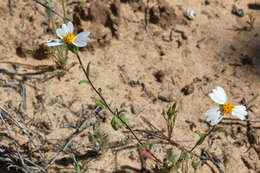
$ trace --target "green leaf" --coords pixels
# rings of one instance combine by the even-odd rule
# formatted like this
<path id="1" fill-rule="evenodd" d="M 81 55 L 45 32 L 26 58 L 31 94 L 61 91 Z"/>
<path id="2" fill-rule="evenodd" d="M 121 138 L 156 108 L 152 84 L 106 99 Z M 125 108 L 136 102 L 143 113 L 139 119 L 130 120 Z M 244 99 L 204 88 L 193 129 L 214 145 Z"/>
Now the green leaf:
<path id="1" fill-rule="evenodd" d="M 90 142 L 93 142 L 95 137 L 94 136 L 93 132 L 88 132 L 88 138 Z"/>
<path id="2" fill-rule="evenodd" d="M 82 173 L 85 173 L 87 169 L 88 160 L 84 160 L 86 161 L 83 161 L 82 166 Z"/>
<path id="3" fill-rule="evenodd" d="M 182 151 L 179 157 L 178 162 L 183 162 L 185 159 L 185 153 L 183 152 Z"/>
<path id="4" fill-rule="evenodd" d="M 120 121 L 116 115 L 115 114 L 112 120 L 111 119 L 111 124 L 114 130 L 118 130 L 120 127 Z"/>
<path id="5" fill-rule="evenodd" d="M 168 117 L 168 121 L 170 121 L 173 125 L 175 123 L 177 116 L 177 111 L 178 113 L 177 108 L 177 104 L 175 103 L 168 109 L 167 113 Z"/>
<path id="6" fill-rule="evenodd" d="M 191 156 L 190 155 L 189 153 L 185 153 L 184 155 L 184 159 L 187 160 L 189 160 Z"/>
<path id="7" fill-rule="evenodd" d="M 102 94 L 102 89 L 100 88 L 98 88 L 98 91 L 101 96 Z"/>
<path id="8" fill-rule="evenodd" d="M 170 148 L 166 150 L 168 151 L 165 153 L 167 153 L 166 157 L 174 166 L 176 164 L 177 160 L 177 154 L 174 149 Z"/>
<path id="9" fill-rule="evenodd" d="M 206 135 L 202 133 L 198 130 L 197 130 L 194 132 L 200 136 L 199 142 L 198 140 L 198 145 L 201 145 L 205 139 Z"/>
<path id="10" fill-rule="evenodd" d="M 127 110 L 123 109 L 119 111 L 118 114 L 119 116 L 120 114 L 125 112 L 126 114 Z"/>
<path id="11" fill-rule="evenodd" d="M 215 128 L 214 131 L 216 132 L 217 131 L 221 131 L 219 132 L 224 131 L 224 127 L 223 126 L 219 126 Z"/>
<path id="12" fill-rule="evenodd" d="M 123 113 L 119 114 L 120 117 L 125 124 L 124 123 L 125 128 L 127 126 L 125 125 L 130 126 L 128 120 L 126 118 L 125 114 L 121 114 Z"/>
<path id="13" fill-rule="evenodd" d="M 185 169 L 185 173 L 188 173 L 188 159 L 186 160 Z"/>
<path id="14" fill-rule="evenodd" d="M 105 103 L 101 100 L 96 100 L 96 104 L 97 104 L 103 108 L 104 109 L 108 108 L 107 107 Z"/>
<path id="15" fill-rule="evenodd" d="M 200 136 L 203 134 L 198 130 L 197 130 L 194 132 Z"/>
<path id="16" fill-rule="evenodd" d="M 149 151 L 151 151 L 151 150 L 153 146 L 153 144 L 149 144 L 149 146 L 145 148 Z"/>
<path id="17" fill-rule="evenodd" d="M 166 115 L 164 108 L 161 114 L 164 116 Z"/>
<path id="18" fill-rule="evenodd" d="M 90 72 L 90 66 L 91 62 L 89 62 L 86 69 L 87 76 L 89 76 Z"/>
<path id="19" fill-rule="evenodd" d="M 67 44 L 68 49 L 73 53 L 76 55 L 78 54 L 78 47 L 72 44 Z"/>
<path id="20" fill-rule="evenodd" d="M 79 166 L 79 165 L 73 153 L 72 156 L 73 164 L 75 171 Z"/>
<path id="21" fill-rule="evenodd" d="M 177 104 L 175 102 L 174 105 L 172 107 L 173 110 L 176 111 Z"/>
<path id="22" fill-rule="evenodd" d="M 200 138 L 199 143 L 198 141 L 198 145 L 201 145 L 205 139 L 205 138 L 206 137 L 204 133 Z"/>
<path id="23" fill-rule="evenodd" d="M 80 80 L 78 84 L 87 83 L 88 83 L 88 80 Z"/>
<path id="24" fill-rule="evenodd" d="M 195 172 L 201 167 L 201 163 L 200 160 L 196 159 L 194 159 L 191 164 L 193 168 L 195 171 Z"/>
<path id="25" fill-rule="evenodd" d="M 173 120 L 172 118 L 173 125 L 175 122 L 177 117 L 177 113 L 175 112 L 173 115 Z"/>
<path id="26" fill-rule="evenodd" d="M 253 17 L 252 14 L 248 14 L 249 20 L 252 20 Z"/>

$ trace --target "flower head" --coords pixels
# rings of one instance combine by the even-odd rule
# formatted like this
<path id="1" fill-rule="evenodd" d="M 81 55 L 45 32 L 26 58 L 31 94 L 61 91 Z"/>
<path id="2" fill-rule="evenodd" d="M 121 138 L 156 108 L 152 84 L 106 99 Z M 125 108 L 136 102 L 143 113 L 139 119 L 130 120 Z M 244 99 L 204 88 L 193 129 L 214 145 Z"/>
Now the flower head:
<path id="1" fill-rule="evenodd" d="M 207 118 L 207 121 L 209 121 L 211 125 L 215 125 L 219 123 L 222 119 L 224 115 L 226 115 L 230 114 L 236 116 L 240 119 L 243 120 L 245 119 L 245 115 L 247 115 L 246 107 L 242 105 L 236 106 L 235 107 L 232 103 L 228 102 L 228 99 L 226 94 L 223 88 L 219 86 L 215 89 L 213 89 L 213 90 L 209 95 L 211 99 L 215 102 L 219 104 L 219 105 L 220 106 L 209 109 L 205 114 Z"/>
<path id="2" fill-rule="evenodd" d="M 47 41 L 47 45 L 50 46 L 57 46 L 61 45 L 65 43 L 68 44 L 72 44 L 75 46 L 79 47 L 83 47 L 87 45 L 87 41 L 88 41 L 91 39 L 87 36 L 89 36 L 90 32 L 82 32 L 75 36 L 73 33 L 74 28 L 72 22 L 68 22 L 66 26 L 66 24 L 62 24 L 62 27 L 57 29 L 56 28 L 56 33 L 59 38 L 60 39 L 55 39 Z"/>

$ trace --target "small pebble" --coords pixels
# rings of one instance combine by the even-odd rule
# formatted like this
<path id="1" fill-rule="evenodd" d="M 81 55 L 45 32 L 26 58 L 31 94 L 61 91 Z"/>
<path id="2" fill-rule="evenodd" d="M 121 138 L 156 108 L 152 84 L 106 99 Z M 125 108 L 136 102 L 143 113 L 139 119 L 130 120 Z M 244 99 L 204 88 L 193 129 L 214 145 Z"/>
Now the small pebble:
<path id="1" fill-rule="evenodd" d="M 195 18 L 196 14 L 194 10 L 187 10 L 187 14 L 186 14 L 188 19 L 193 20 Z"/>
<path id="2" fill-rule="evenodd" d="M 235 5 L 233 5 L 232 10 L 232 14 L 233 14 L 239 17 L 243 17 L 244 15 L 244 13 L 242 9 L 238 9 Z"/>
<path id="3" fill-rule="evenodd" d="M 161 70 L 158 71 L 154 73 L 153 72 L 153 76 L 156 78 L 156 81 L 161 83 L 165 75 L 165 73 Z"/>
<path id="4" fill-rule="evenodd" d="M 192 94 L 194 92 L 194 88 L 193 84 L 189 84 L 189 85 L 184 86 L 181 90 L 182 93 L 186 96 Z"/>
<path id="5" fill-rule="evenodd" d="M 158 95 L 158 99 L 159 99 L 164 102 L 173 102 L 173 99 L 169 97 L 161 96 L 163 95 Z"/>

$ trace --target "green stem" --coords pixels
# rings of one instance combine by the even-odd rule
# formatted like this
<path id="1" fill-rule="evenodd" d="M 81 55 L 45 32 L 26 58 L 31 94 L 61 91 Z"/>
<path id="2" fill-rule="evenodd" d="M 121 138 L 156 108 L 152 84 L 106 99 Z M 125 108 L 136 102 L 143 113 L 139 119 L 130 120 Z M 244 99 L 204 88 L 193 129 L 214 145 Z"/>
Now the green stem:
<path id="1" fill-rule="evenodd" d="M 64 63 L 64 67 L 63 68 L 65 69 L 67 64 L 68 54 L 69 50 L 67 46 L 66 47 L 65 54 Z"/>
<path id="2" fill-rule="evenodd" d="M 204 141 L 206 138 L 206 137 L 210 135 L 214 130 L 216 126 L 217 125 L 214 125 L 205 136 Z M 202 139 L 199 139 L 194 146 L 189 152 L 191 153 L 200 143 L 200 140 Z"/>
<path id="3" fill-rule="evenodd" d="M 77 58 L 84 73 L 88 81 L 92 88 L 102 100 L 105 104 L 112 115 L 114 115 L 114 112 L 107 103 L 103 96 L 100 94 L 91 81 L 84 67 L 80 57 L 78 54 L 76 54 Z M 144 146 L 140 139 L 139 139 L 133 131 L 128 125 L 125 121 L 122 120 L 120 116 L 117 116 L 120 121 L 122 122 L 135 138 L 138 142 L 140 145 Z M 162 163 L 159 159 L 150 152 L 148 151 L 157 161 L 157 162 Z"/>
<path id="4" fill-rule="evenodd" d="M 67 19 L 66 16 L 66 12 L 64 0 L 60 0 L 62 1 L 63 15 L 63 20 L 65 24 Z"/>
<path id="5" fill-rule="evenodd" d="M 56 27 L 53 19 L 53 11 L 52 13 L 53 5 L 53 1 L 51 0 L 46 0 L 46 7 L 49 7 L 47 8 L 46 8 L 47 14 L 48 12 L 48 17 L 51 22 L 53 33 L 57 32 L 56 31 Z"/>

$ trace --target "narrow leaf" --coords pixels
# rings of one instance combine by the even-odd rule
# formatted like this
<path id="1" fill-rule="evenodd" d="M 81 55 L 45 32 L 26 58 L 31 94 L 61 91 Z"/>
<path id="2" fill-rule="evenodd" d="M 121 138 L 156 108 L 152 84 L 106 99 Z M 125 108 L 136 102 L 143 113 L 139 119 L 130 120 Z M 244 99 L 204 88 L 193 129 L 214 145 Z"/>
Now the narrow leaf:
<path id="1" fill-rule="evenodd" d="M 120 114 L 125 112 L 126 114 L 127 110 L 123 109 L 119 111 L 118 114 L 119 116 Z"/>
<path id="2" fill-rule="evenodd" d="M 185 165 L 185 173 L 188 173 L 188 160 L 186 160 Z"/>
<path id="3" fill-rule="evenodd" d="M 89 62 L 86 69 L 87 75 L 88 77 L 90 73 L 90 66 L 91 62 Z"/>
<path id="4" fill-rule="evenodd" d="M 79 83 L 80 84 L 84 83 L 88 83 L 88 80 L 80 80 Z"/>
<path id="5" fill-rule="evenodd" d="M 120 113 L 122 114 L 119 115 L 123 122 L 125 123 L 124 126 L 127 126 L 125 125 L 126 123 L 129 127 L 129 123 L 127 119 L 126 118 L 125 114 Z"/>
<path id="6" fill-rule="evenodd" d="M 224 131 L 224 127 L 223 126 L 219 126 L 215 128 L 214 131 Z"/>
<path id="7" fill-rule="evenodd" d="M 205 139 L 206 135 L 202 133 L 198 130 L 197 130 L 194 132 L 200 136 L 199 142 L 198 140 L 198 145 L 201 145 Z"/>
<path id="8" fill-rule="evenodd" d="M 200 136 L 203 134 L 198 130 L 197 130 L 194 132 Z"/>
<path id="9" fill-rule="evenodd" d="M 98 88 L 98 91 L 101 96 L 102 94 L 102 89 L 100 88 Z"/>
<path id="10" fill-rule="evenodd" d="M 101 100 L 96 100 L 96 104 L 97 104 L 103 108 L 104 109 L 108 108 L 107 107 L 105 103 Z"/>
<path id="11" fill-rule="evenodd" d="M 201 145 L 205 139 L 206 135 L 204 134 L 202 134 L 198 143 L 198 145 Z"/>

